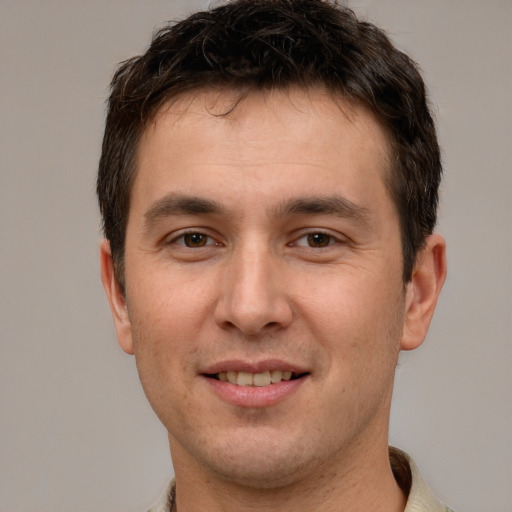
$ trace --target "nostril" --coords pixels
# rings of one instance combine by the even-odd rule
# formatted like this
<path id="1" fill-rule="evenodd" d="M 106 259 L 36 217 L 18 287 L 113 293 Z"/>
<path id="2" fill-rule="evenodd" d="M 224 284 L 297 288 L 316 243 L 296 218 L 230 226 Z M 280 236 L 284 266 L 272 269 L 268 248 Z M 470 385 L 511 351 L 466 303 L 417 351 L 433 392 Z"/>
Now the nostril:
<path id="1" fill-rule="evenodd" d="M 248 293 L 241 285 L 231 293 L 225 293 L 215 307 L 215 323 L 222 329 L 232 331 L 238 330 L 249 336 L 259 336 L 288 326 L 292 320 L 293 316 L 290 306 L 282 295 L 277 293 L 271 293 L 267 290 L 265 294 L 253 286 Z"/>

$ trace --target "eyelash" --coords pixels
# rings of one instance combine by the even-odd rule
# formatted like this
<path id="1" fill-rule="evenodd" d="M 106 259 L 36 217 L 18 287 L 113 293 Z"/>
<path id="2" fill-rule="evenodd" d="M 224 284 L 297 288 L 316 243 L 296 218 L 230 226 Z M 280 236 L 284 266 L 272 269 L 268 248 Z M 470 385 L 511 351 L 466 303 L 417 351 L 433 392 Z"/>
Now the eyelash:
<path id="1" fill-rule="evenodd" d="M 303 234 L 290 244 L 291 246 L 295 246 L 307 248 L 318 249 L 323 249 L 333 245 L 340 242 L 339 238 L 338 238 L 331 234 L 320 230 L 312 231 Z M 306 244 L 301 244 L 298 242 L 304 239 L 307 241 Z M 314 242 L 319 244 L 318 246 L 310 245 L 310 242 Z M 315 241 L 312 237 L 318 237 L 319 239 Z M 328 239 L 326 241 L 322 239 L 324 238 Z M 326 242 L 325 245 L 322 245 L 323 242 Z"/>
<path id="2" fill-rule="evenodd" d="M 197 230 L 192 231 L 184 232 L 177 236 L 172 239 L 169 243 L 185 247 L 191 249 L 195 249 L 212 246 L 219 246 L 223 245 L 210 236 L 202 232 Z M 202 237 L 207 241 L 202 245 L 196 245 L 198 246 L 189 245 L 185 242 L 187 237 L 192 237 L 194 236 Z"/>
<path id="3" fill-rule="evenodd" d="M 315 249 L 323 249 L 341 242 L 338 238 L 327 232 L 320 230 L 314 230 L 302 234 L 292 242 L 287 245 L 292 246 Z M 173 238 L 169 243 L 181 246 L 185 248 L 194 249 L 198 249 L 211 246 L 219 246 L 224 245 L 202 231 L 196 230 L 185 232 Z M 187 243 L 187 237 L 193 237 L 195 236 L 203 238 L 197 241 L 191 240 L 191 244 Z M 298 243 L 302 240 L 306 240 L 306 243 Z M 313 240 L 316 236 L 317 240 Z M 319 245 L 311 245 L 316 243 Z M 199 245 L 192 245 L 196 243 Z"/>

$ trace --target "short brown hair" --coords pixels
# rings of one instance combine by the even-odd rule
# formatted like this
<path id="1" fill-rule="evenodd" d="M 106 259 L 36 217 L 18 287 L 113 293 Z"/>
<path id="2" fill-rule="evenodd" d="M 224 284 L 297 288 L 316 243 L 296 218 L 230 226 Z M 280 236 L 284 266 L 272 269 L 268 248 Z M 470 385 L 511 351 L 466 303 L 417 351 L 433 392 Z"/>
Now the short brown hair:
<path id="1" fill-rule="evenodd" d="M 434 123 L 428 107 L 425 85 L 414 61 L 394 47 L 384 32 L 370 23 L 359 21 L 351 10 L 333 2 L 318 0 L 238 0 L 211 10 L 197 13 L 178 23 L 170 25 L 156 33 L 147 52 L 122 63 L 113 77 L 97 183 L 97 189 L 105 236 L 110 242 L 117 279 L 124 289 L 124 248 L 131 189 L 136 171 L 136 158 L 138 143 L 146 125 L 162 104 L 187 93 L 208 88 L 229 88 L 243 95 L 255 90 L 286 89 L 295 86 L 306 88 L 320 86 L 337 95 L 368 109 L 389 133 L 392 164 L 386 183 L 400 216 L 403 257 L 403 282 L 410 281 L 416 256 L 436 224 L 439 186 L 442 168 Z"/>

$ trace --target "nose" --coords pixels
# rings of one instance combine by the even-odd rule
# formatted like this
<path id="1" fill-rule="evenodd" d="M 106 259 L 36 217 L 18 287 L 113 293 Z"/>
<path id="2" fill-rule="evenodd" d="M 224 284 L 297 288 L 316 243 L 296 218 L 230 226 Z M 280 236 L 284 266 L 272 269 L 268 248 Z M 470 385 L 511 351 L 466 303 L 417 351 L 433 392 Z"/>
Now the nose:
<path id="1" fill-rule="evenodd" d="M 269 251 L 264 250 L 239 251 L 231 257 L 230 261 L 224 269 L 221 286 L 221 293 L 215 311 L 215 320 L 218 326 L 224 329 L 236 329 L 250 336 L 262 335 L 285 328 L 292 322 L 293 314 L 279 262 Z"/>

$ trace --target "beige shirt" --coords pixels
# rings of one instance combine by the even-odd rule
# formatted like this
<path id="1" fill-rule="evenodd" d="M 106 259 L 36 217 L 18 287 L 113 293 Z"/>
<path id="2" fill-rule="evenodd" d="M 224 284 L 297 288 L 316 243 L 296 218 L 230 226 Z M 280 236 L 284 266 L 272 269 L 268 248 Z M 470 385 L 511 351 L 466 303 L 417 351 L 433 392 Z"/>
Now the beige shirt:
<path id="1" fill-rule="evenodd" d="M 441 503 L 434 495 L 422 478 L 417 467 L 411 458 L 403 452 L 395 448 L 390 448 L 390 461 L 395 478 L 402 489 L 408 496 L 408 500 L 404 512 L 453 512 L 451 509 Z M 170 512 L 175 499 L 175 487 L 174 480 L 171 480 L 160 499 L 148 512 Z"/>

